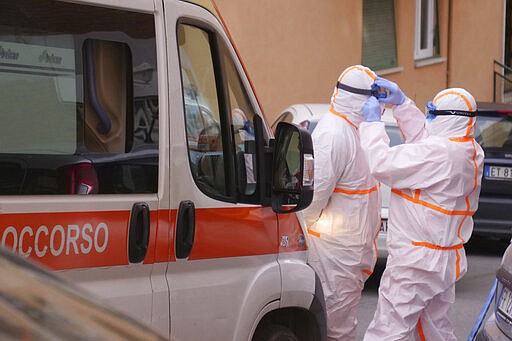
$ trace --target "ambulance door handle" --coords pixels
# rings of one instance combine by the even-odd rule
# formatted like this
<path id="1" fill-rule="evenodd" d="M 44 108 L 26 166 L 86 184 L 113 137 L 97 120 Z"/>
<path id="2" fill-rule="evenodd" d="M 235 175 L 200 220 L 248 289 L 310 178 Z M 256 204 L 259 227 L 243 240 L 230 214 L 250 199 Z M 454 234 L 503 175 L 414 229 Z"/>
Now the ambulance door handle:
<path id="1" fill-rule="evenodd" d="M 195 236 L 195 206 L 193 202 L 188 200 L 180 202 L 177 216 L 176 227 L 176 240 L 175 244 L 176 250 L 176 258 L 181 259 L 187 258 L 190 254 L 192 250 L 193 245 Z"/>
<path id="2" fill-rule="evenodd" d="M 148 203 L 135 203 L 132 208 L 129 226 L 129 237 L 128 248 L 129 246 L 128 254 L 130 263 L 139 263 L 143 261 L 147 252 L 149 242 L 150 228 L 150 212 Z"/>

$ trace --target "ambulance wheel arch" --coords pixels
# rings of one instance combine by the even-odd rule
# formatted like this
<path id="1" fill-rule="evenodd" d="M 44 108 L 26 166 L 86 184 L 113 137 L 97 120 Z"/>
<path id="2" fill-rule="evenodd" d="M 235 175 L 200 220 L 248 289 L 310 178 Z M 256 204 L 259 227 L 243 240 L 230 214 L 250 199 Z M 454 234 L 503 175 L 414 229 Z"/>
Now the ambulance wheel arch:
<path id="1" fill-rule="evenodd" d="M 281 340 L 282 337 L 285 340 L 315 341 L 326 340 L 322 335 L 321 326 L 316 319 L 315 314 L 308 310 L 295 307 L 285 308 L 279 308 L 277 303 L 273 303 L 266 307 L 268 311 L 261 319 L 253 334 L 252 341 L 264 341 Z"/>
<path id="2" fill-rule="evenodd" d="M 284 296 L 280 302 L 272 302 L 266 306 L 260 313 L 252 330 L 252 341 L 260 341 L 281 340 L 281 338 L 288 340 L 315 341 L 326 340 L 326 327 L 325 304 L 321 283 L 318 277 L 309 266 L 293 262 L 281 268 L 284 275 L 284 281 L 293 281 L 302 285 L 302 288 L 296 288 L 296 291 L 289 292 Z M 299 278 L 289 274 L 301 274 L 312 273 L 315 279 L 312 283 L 309 276 L 299 275 Z M 306 266 L 309 269 L 298 269 L 302 266 Z M 305 297 L 309 302 L 304 302 Z"/>

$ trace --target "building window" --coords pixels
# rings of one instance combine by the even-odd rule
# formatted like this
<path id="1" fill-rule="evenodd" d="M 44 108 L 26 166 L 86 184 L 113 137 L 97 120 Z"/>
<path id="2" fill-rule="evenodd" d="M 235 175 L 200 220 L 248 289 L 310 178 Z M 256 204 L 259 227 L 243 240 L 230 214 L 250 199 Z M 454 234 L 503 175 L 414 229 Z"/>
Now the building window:
<path id="1" fill-rule="evenodd" d="M 415 51 L 414 56 L 415 60 L 423 59 L 437 56 L 439 53 L 437 15 L 436 0 L 416 0 L 415 29 Z"/>
<path id="2" fill-rule="evenodd" d="M 396 38 L 395 29 L 394 0 L 363 0 L 363 35 L 362 58 L 362 64 L 376 70 L 381 70 L 391 68 L 397 66 Z"/>

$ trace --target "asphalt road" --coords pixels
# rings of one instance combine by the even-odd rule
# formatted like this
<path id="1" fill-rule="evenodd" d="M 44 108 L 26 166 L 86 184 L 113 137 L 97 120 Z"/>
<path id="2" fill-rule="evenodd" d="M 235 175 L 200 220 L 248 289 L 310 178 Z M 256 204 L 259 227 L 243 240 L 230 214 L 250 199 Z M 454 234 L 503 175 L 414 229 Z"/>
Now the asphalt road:
<path id="1" fill-rule="evenodd" d="M 455 329 L 455 334 L 458 340 L 466 340 L 471 331 L 491 288 L 497 270 L 500 264 L 503 253 L 508 245 L 508 241 L 495 240 L 478 238 L 473 237 L 466 245 L 466 253 L 468 257 L 468 271 L 464 277 L 456 283 L 456 300 L 452 319 Z M 377 304 L 379 282 L 385 265 L 379 263 L 375 271 L 366 283 L 360 303 L 358 317 L 359 322 L 357 340 L 362 340 L 364 333 L 372 318 Z M 489 310 L 492 311 L 492 304 Z"/>

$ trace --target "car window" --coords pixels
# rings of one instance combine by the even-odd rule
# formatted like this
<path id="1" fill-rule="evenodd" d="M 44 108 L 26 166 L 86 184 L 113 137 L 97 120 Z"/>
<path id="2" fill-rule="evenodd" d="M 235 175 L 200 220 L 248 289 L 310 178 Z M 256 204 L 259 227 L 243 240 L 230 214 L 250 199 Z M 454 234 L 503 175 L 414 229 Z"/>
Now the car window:
<path id="1" fill-rule="evenodd" d="M 211 193 L 223 195 L 227 194 L 225 179 L 225 168 L 223 156 L 223 144 L 220 126 L 220 112 L 217 88 L 210 36 L 207 31 L 194 26 L 182 24 L 178 26 L 179 49 L 182 81 L 187 140 L 189 151 L 189 157 L 193 176 L 200 187 Z"/>
<path id="2" fill-rule="evenodd" d="M 257 170 L 256 163 L 255 136 L 253 123 L 255 114 L 254 110 L 251 104 L 234 63 L 225 45 L 221 43 L 220 50 L 222 59 L 225 70 L 225 77 L 227 85 L 228 95 L 228 100 L 231 122 L 231 131 L 235 148 L 235 165 L 238 191 L 243 195 L 251 195 L 255 193 L 256 189 Z"/>
<path id="3" fill-rule="evenodd" d="M 46 0 L 20 0 L 15 2 L 2 0 L 0 16 L 0 105 L 3 122 L 0 126 L 0 195 L 98 194 L 156 193 L 158 186 L 158 101 L 155 28 L 153 15 Z"/>
<path id="4" fill-rule="evenodd" d="M 178 25 L 179 48 L 186 129 L 190 164 L 192 174 L 197 185 L 205 194 L 221 200 L 233 200 L 250 203 L 258 202 L 256 152 L 254 125 L 255 112 L 227 46 L 211 31 L 189 24 L 182 23 Z"/>
<path id="5" fill-rule="evenodd" d="M 495 116 L 478 116 L 476 121 L 475 136 L 476 141 L 484 148 L 512 148 L 512 115 L 497 115 Z"/>

